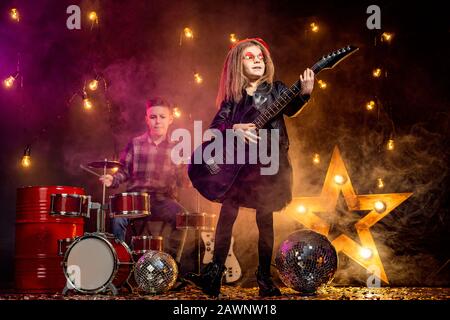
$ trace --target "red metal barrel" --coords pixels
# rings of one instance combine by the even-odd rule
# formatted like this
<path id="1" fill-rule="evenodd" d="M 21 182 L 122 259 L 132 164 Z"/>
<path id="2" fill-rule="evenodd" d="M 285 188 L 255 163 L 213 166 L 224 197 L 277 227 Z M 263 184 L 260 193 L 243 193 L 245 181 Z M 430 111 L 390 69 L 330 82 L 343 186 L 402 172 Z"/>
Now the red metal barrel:
<path id="1" fill-rule="evenodd" d="M 50 209 L 50 195 L 63 193 L 85 195 L 84 188 L 65 186 L 33 186 L 17 188 L 15 248 L 15 285 L 17 290 L 21 292 L 60 292 L 64 287 L 66 282 L 61 264 L 63 258 L 58 255 L 58 240 L 83 235 L 84 229 L 84 222 L 83 218 L 54 217 L 49 215 Z"/>

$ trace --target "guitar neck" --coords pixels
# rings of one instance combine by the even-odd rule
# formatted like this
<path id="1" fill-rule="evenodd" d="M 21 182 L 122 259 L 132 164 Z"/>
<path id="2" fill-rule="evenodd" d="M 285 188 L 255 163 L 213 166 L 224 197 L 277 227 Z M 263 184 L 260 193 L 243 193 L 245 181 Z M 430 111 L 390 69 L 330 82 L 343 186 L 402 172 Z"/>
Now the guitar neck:
<path id="1" fill-rule="evenodd" d="M 257 129 L 261 129 L 267 123 L 282 111 L 300 92 L 301 88 L 300 80 L 297 80 L 291 87 L 286 90 L 268 107 L 253 121 Z M 315 74 L 319 73 L 323 69 L 318 61 L 311 69 Z"/>

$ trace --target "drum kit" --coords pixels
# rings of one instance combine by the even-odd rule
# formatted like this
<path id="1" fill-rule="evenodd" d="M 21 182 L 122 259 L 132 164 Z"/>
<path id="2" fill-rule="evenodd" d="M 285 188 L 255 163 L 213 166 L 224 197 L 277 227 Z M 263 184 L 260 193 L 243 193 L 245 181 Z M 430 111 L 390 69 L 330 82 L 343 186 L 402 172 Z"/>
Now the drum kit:
<path id="1" fill-rule="evenodd" d="M 163 236 L 146 236 L 136 235 L 131 238 L 131 249 L 125 242 L 106 232 L 105 224 L 107 211 L 112 219 L 120 217 L 131 219 L 143 218 L 150 215 L 150 198 L 147 193 L 131 192 L 121 193 L 109 196 L 109 200 L 106 204 L 106 186 L 102 183 L 102 203 L 93 202 L 91 196 L 72 194 L 51 194 L 50 205 L 50 215 L 60 217 L 78 217 L 91 218 L 91 212 L 96 211 L 97 215 L 96 232 L 89 233 L 73 238 L 58 239 L 58 255 L 63 257 L 62 267 L 67 282 L 62 294 L 66 294 L 70 289 L 85 294 L 95 294 L 110 291 L 115 295 L 119 294 L 117 288 L 127 285 L 131 292 L 137 292 L 136 287 L 131 283 L 135 265 L 140 258 L 147 252 L 151 250 L 163 251 Z M 207 230 L 214 230 L 211 216 L 201 213 L 181 213 L 177 215 L 177 229 L 195 230 L 198 242 L 197 232 Z M 84 170 L 98 177 L 102 176 L 91 169 L 103 169 L 103 174 L 107 174 L 107 169 L 118 168 L 122 166 L 119 162 L 106 159 L 102 161 L 89 162 L 87 166 L 79 165 Z M 200 251 L 198 246 L 199 262 L 200 264 Z"/>

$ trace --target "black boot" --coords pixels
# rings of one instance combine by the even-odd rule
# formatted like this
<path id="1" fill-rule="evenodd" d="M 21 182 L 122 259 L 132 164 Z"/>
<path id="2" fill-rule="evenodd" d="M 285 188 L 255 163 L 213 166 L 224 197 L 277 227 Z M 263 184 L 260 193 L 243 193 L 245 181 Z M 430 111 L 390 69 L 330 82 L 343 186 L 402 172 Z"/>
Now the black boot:
<path id="1" fill-rule="evenodd" d="M 258 269 L 256 273 L 257 282 L 259 287 L 259 295 L 262 297 L 277 296 L 281 296 L 281 292 L 280 291 L 273 281 L 271 276 L 270 271 L 263 271 L 259 266 Z"/>
<path id="2" fill-rule="evenodd" d="M 207 264 L 200 274 L 188 273 L 186 276 L 186 280 L 193 282 L 196 286 L 200 287 L 203 292 L 208 295 L 216 297 L 220 294 L 220 292 L 224 270 L 225 270 L 225 266 L 216 263 L 210 262 L 212 263 Z"/>

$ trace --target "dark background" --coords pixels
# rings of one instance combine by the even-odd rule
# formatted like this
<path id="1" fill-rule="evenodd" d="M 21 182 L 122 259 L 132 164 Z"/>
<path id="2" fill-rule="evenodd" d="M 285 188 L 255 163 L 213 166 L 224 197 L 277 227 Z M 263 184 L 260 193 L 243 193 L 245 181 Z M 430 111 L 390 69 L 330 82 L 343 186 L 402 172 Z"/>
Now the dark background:
<path id="1" fill-rule="evenodd" d="M 276 70 L 276 78 L 288 83 L 294 82 L 300 72 L 326 53 L 351 43 L 360 47 L 358 52 L 335 69 L 317 76 L 329 84 L 326 90 L 315 89 L 309 106 L 296 118 L 287 121 L 291 142 L 290 153 L 295 171 L 294 196 L 319 194 L 334 145 L 339 146 L 356 191 L 360 194 L 377 193 L 376 178 L 382 176 L 386 184 L 384 192 L 414 192 L 413 196 L 376 225 L 372 230 L 377 243 L 382 243 L 382 258 L 392 285 L 449 285 L 448 258 L 449 204 L 447 193 L 449 189 L 449 94 L 447 77 L 449 72 L 449 20 L 440 2 L 427 1 L 417 4 L 383 1 L 354 3 L 343 1 L 204 1 L 0 1 L 0 80 L 15 72 L 19 51 L 23 88 L 17 86 L 11 90 L 0 89 L 1 139 L 0 288 L 13 287 L 15 206 L 16 188 L 28 185 L 73 185 L 85 187 L 88 194 L 99 197 L 100 187 L 96 180 L 78 169 L 79 164 L 98 159 L 116 157 L 129 138 L 144 131 L 143 115 L 145 98 L 157 95 L 165 96 L 182 110 L 183 116 L 173 126 L 192 128 L 193 120 L 204 120 L 206 127 L 215 112 L 214 101 L 223 60 L 229 47 L 229 33 L 236 33 L 239 38 L 259 36 L 270 45 Z M 106 78 L 107 90 L 101 88 L 92 95 L 95 108 L 87 113 L 81 106 L 80 91 L 84 82 L 96 73 Z M 66 7 L 77 3 L 82 9 L 82 30 L 66 29 Z M 380 5 L 382 30 L 368 30 L 366 8 L 372 4 Z M 26 144 L 31 144 L 32 166 L 25 170 L 19 164 Z M 257 256 L 240 246 L 244 264 L 253 265 Z M 20 23 L 11 22 L 7 11 L 16 6 L 22 15 Z M 194 29 L 194 40 L 179 40 L 184 26 Z M 235 236 L 245 242 L 246 223 L 242 222 L 235 228 Z M 90 10 L 98 11 L 99 25 L 93 25 L 85 18 Z M 395 33 L 392 44 L 379 42 L 382 31 Z M 372 69 L 378 66 L 388 72 L 387 77 L 371 78 Z M 358 283 L 357 277 L 343 274 L 336 281 L 342 283 Z M 385 142 L 392 136 L 397 144 L 393 153 L 385 151 Z M 364 104 L 374 98 L 379 106 L 372 112 L 365 111 Z M 311 155 L 316 152 L 321 154 L 321 166 L 312 166 Z M 199 72 L 205 80 L 200 86 L 193 81 L 193 72 Z M 320 31 L 313 34 L 308 27 L 311 22 L 319 23 Z M 195 211 L 195 204 L 187 193 L 185 205 Z M 357 275 L 364 274 L 359 267 Z"/>

